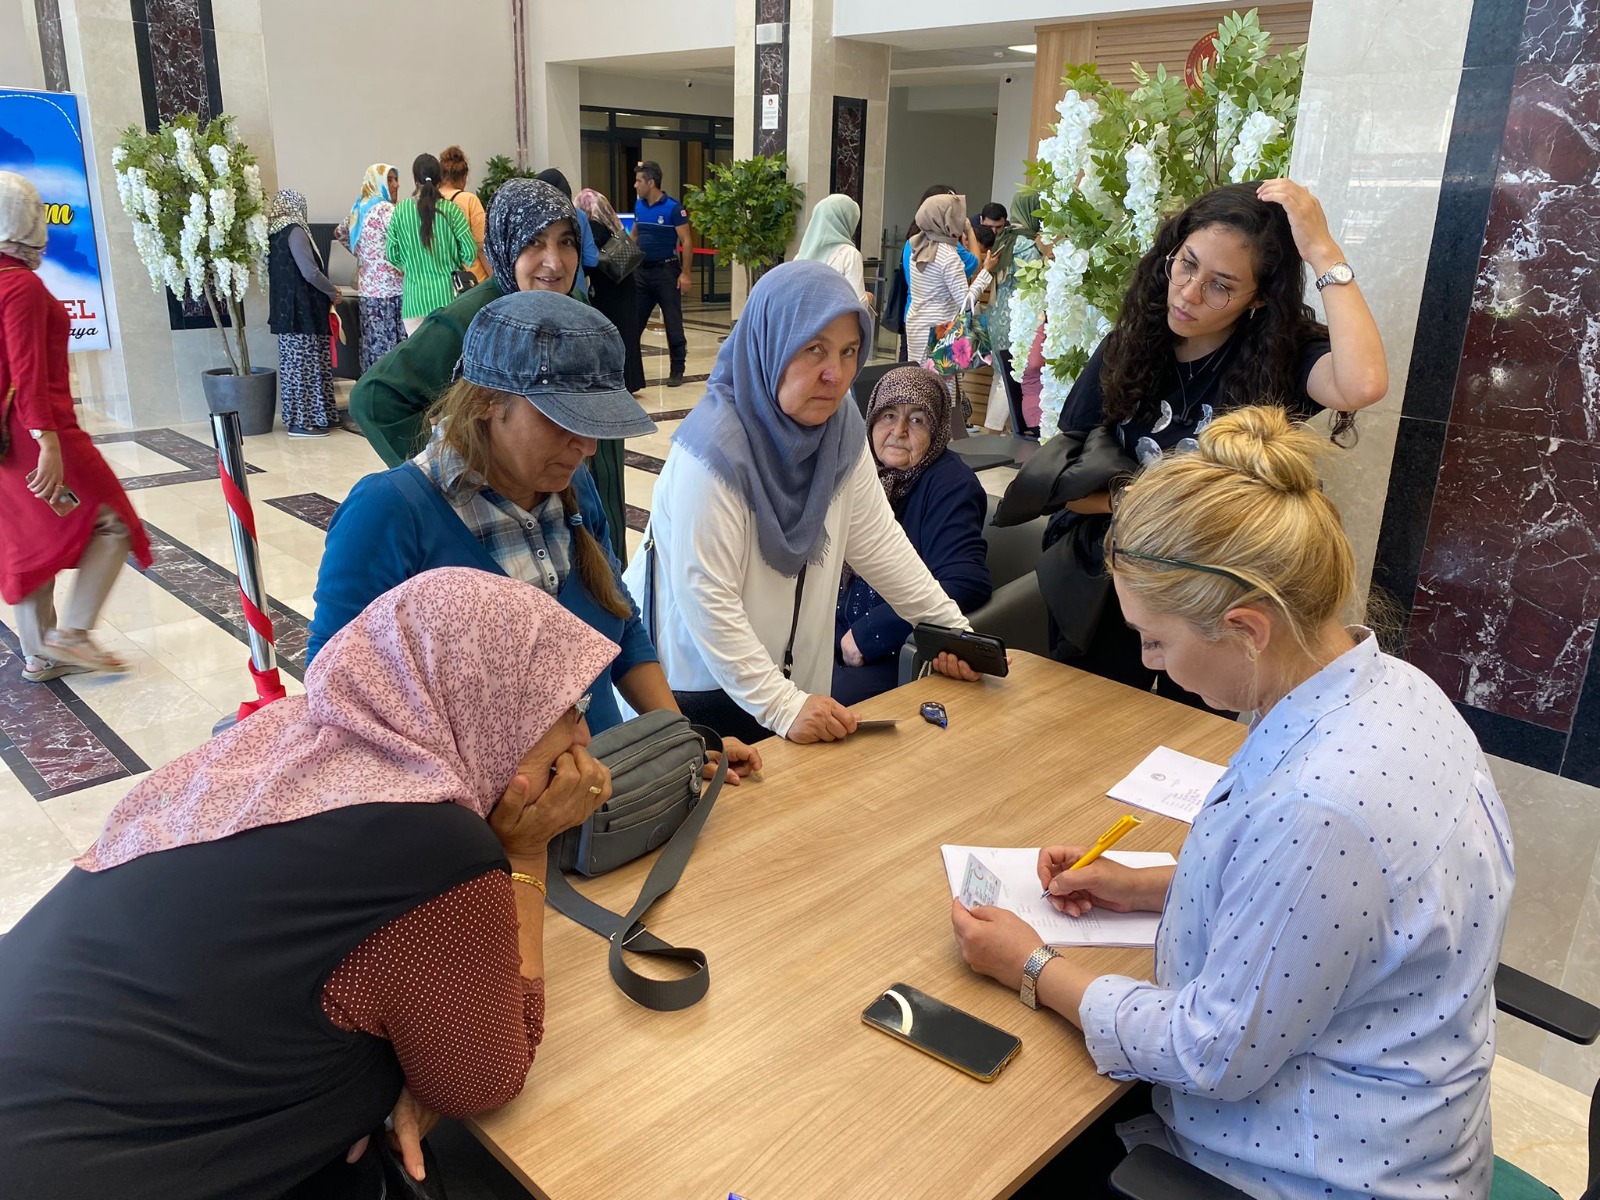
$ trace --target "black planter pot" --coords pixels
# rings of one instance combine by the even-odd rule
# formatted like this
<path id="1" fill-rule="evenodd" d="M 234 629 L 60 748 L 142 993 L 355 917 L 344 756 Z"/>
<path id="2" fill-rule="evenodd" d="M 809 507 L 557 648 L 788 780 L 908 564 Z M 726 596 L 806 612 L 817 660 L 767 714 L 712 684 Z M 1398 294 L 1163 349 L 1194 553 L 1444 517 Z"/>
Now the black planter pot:
<path id="1" fill-rule="evenodd" d="M 277 370 L 267 368 L 255 368 L 249 376 L 234 375 L 226 368 L 206 370 L 201 378 L 209 410 L 213 413 L 238 411 L 242 435 L 268 434 L 273 428 L 277 406 Z"/>

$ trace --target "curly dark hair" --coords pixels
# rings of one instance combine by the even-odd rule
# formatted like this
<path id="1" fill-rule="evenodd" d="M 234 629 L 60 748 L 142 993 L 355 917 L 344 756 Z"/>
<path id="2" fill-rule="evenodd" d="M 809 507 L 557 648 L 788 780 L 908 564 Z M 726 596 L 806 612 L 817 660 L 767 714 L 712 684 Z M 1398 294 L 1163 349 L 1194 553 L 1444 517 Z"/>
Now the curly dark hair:
<path id="1" fill-rule="evenodd" d="M 1162 225 L 1152 247 L 1137 266 L 1114 330 L 1106 338 L 1102 370 L 1105 421 L 1114 424 L 1139 415 L 1153 420 L 1174 361 L 1171 351 L 1174 336 L 1168 324 L 1168 278 L 1165 261 L 1178 251 L 1192 233 L 1211 226 L 1225 226 L 1239 232 L 1252 246 L 1257 298 L 1264 304 L 1249 318 L 1243 308 L 1231 338 L 1235 345 L 1218 386 L 1219 409 L 1261 404 L 1287 404 L 1297 384 L 1296 371 L 1302 345 L 1328 335 L 1304 300 L 1304 266 L 1283 207 L 1256 198 L 1257 182 L 1226 185 L 1204 195 Z M 1335 413 L 1332 439 L 1342 444 L 1353 439 L 1353 413 Z"/>

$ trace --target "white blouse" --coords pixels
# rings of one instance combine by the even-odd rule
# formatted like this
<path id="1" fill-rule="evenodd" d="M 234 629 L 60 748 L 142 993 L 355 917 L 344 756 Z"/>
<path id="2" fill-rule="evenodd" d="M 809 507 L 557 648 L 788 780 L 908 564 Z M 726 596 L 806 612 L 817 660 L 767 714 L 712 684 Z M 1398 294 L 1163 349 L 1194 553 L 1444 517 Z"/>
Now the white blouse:
<path id="1" fill-rule="evenodd" d="M 796 579 L 779 574 L 761 558 L 756 520 L 747 503 L 693 456 L 674 447 L 656 484 L 646 542 L 654 539 L 656 560 L 654 597 L 646 586 L 648 554 L 635 554 L 623 578 L 648 621 L 653 601 L 657 652 L 670 686 L 677 691 L 722 690 L 765 727 L 785 736 L 810 694 L 829 694 L 833 678 L 835 612 L 845 559 L 906 620 L 969 629 L 970 624 L 928 571 L 895 518 L 864 442 L 861 455 L 828 507 L 824 525 L 825 557 L 808 565 L 799 603 L 791 680 L 779 668 L 796 614 Z"/>
<path id="2" fill-rule="evenodd" d="M 853 245 L 845 244 L 835 248 L 826 260 L 826 265 L 843 276 L 852 286 L 857 296 L 864 301 L 871 299 L 864 286 L 864 261 L 860 250 Z"/>

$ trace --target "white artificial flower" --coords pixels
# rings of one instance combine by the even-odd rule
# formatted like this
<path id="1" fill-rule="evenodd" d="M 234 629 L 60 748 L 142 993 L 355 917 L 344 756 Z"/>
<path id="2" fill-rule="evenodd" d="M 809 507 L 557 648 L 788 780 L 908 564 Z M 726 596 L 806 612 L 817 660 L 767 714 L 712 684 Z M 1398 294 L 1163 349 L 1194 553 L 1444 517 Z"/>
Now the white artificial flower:
<path id="1" fill-rule="evenodd" d="M 120 169 L 122 165 L 127 159 L 127 153 L 124 147 L 119 145 L 114 147 L 111 156 L 111 162 L 114 169 Z"/>
<path id="2" fill-rule="evenodd" d="M 1092 159 L 1087 157 L 1079 180 L 1078 191 L 1101 215 L 1111 221 L 1115 221 L 1118 215 L 1116 202 L 1106 191 L 1098 169 Z"/>
<path id="3" fill-rule="evenodd" d="M 184 274 L 189 281 L 192 294 L 198 299 L 205 275 L 205 261 L 200 252 L 200 245 L 206 231 L 206 200 L 199 192 L 190 194 L 189 210 L 185 217 L 180 234 L 179 256 Z"/>
<path id="4" fill-rule="evenodd" d="M 1035 289 L 1026 288 L 1020 284 L 1012 290 L 1009 300 L 1009 312 L 1011 339 L 1009 350 L 1011 357 L 1013 378 L 1019 381 L 1026 366 L 1033 342 L 1044 316 L 1040 293 Z"/>
<path id="5" fill-rule="evenodd" d="M 262 191 L 259 168 L 256 164 L 248 164 L 243 169 L 243 175 L 245 183 L 247 200 L 253 206 L 259 206 L 262 199 Z"/>
<path id="6" fill-rule="evenodd" d="M 227 147 L 221 144 L 213 144 L 208 149 L 207 154 L 215 175 L 219 180 L 226 179 L 230 172 L 230 165 Z"/>
<path id="7" fill-rule="evenodd" d="M 1266 143 L 1276 138 L 1283 128 L 1282 122 L 1266 113 L 1257 110 L 1246 117 L 1240 129 L 1238 142 L 1234 150 L 1233 163 L 1229 177 L 1231 182 L 1241 182 L 1248 178 L 1259 168 Z"/>
<path id="8" fill-rule="evenodd" d="M 217 253 L 221 252 L 231 232 L 235 219 L 235 201 L 233 190 L 229 187 L 224 186 L 211 189 L 210 196 L 211 227 L 208 232 L 208 239 L 211 250 Z"/>
<path id="9" fill-rule="evenodd" d="M 1230 152 L 1244 113 L 1229 95 L 1224 94 L 1219 97 L 1216 114 L 1218 158 L 1220 162 Z"/>
<path id="10" fill-rule="evenodd" d="M 202 164 L 196 154 L 193 136 L 187 128 L 178 127 L 173 130 L 178 164 L 181 171 L 201 187 L 208 187 L 209 183 Z"/>
<path id="11" fill-rule="evenodd" d="M 1159 165 L 1149 146 L 1136 142 L 1128 149 L 1126 156 L 1126 177 L 1128 186 L 1124 204 L 1133 217 L 1134 235 L 1141 250 L 1147 249 L 1153 243 L 1158 221 L 1161 176 Z"/>

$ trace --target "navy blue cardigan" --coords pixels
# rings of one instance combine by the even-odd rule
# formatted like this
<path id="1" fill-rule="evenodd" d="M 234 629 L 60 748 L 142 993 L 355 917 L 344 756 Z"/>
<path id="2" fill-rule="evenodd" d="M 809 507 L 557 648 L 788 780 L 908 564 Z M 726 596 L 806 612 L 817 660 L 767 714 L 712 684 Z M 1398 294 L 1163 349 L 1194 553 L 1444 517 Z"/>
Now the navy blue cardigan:
<path id="1" fill-rule="evenodd" d="M 322 646 L 377 596 L 422 571 L 445 566 L 465 566 L 503 575 L 501 568 L 418 467 L 409 462 L 361 479 L 335 513 L 328 530 L 315 593 L 316 609 L 307 650 L 308 665 Z M 622 721 L 612 685 L 639 663 L 659 661 L 635 605 L 628 620 L 614 616 L 594 602 L 574 568 L 557 598 L 562 606 L 621 647 L 621 653 L 596 681 L 587 720 L 592 732 L 598 733 Z M 606 520 L 595 485 L 586 467 L 578 469 L 573 481 L 584 523 L 609 553 L 618 588 L 628 595 L 607 536 Z"/>
<path id="2" fill-rule="evenodd" d="M 993 592 L 986 563 L 987 547 L 982 533 L 987 511 L 987 495 L 973 470 L 955 453 L 947 450 L 919 477 L 897 507 L 896 516 L 914 548 L 947 595 L 966 613 L 987 602 Z M 896 686 L 898 651 L 911 634 L 911 626 L 858 575 L 841 587 L 836 615 L 833 697 L 848 705 Z M 845 667 L 836 647 L 849 630 L 867 665 L 859 668 Z"/>

